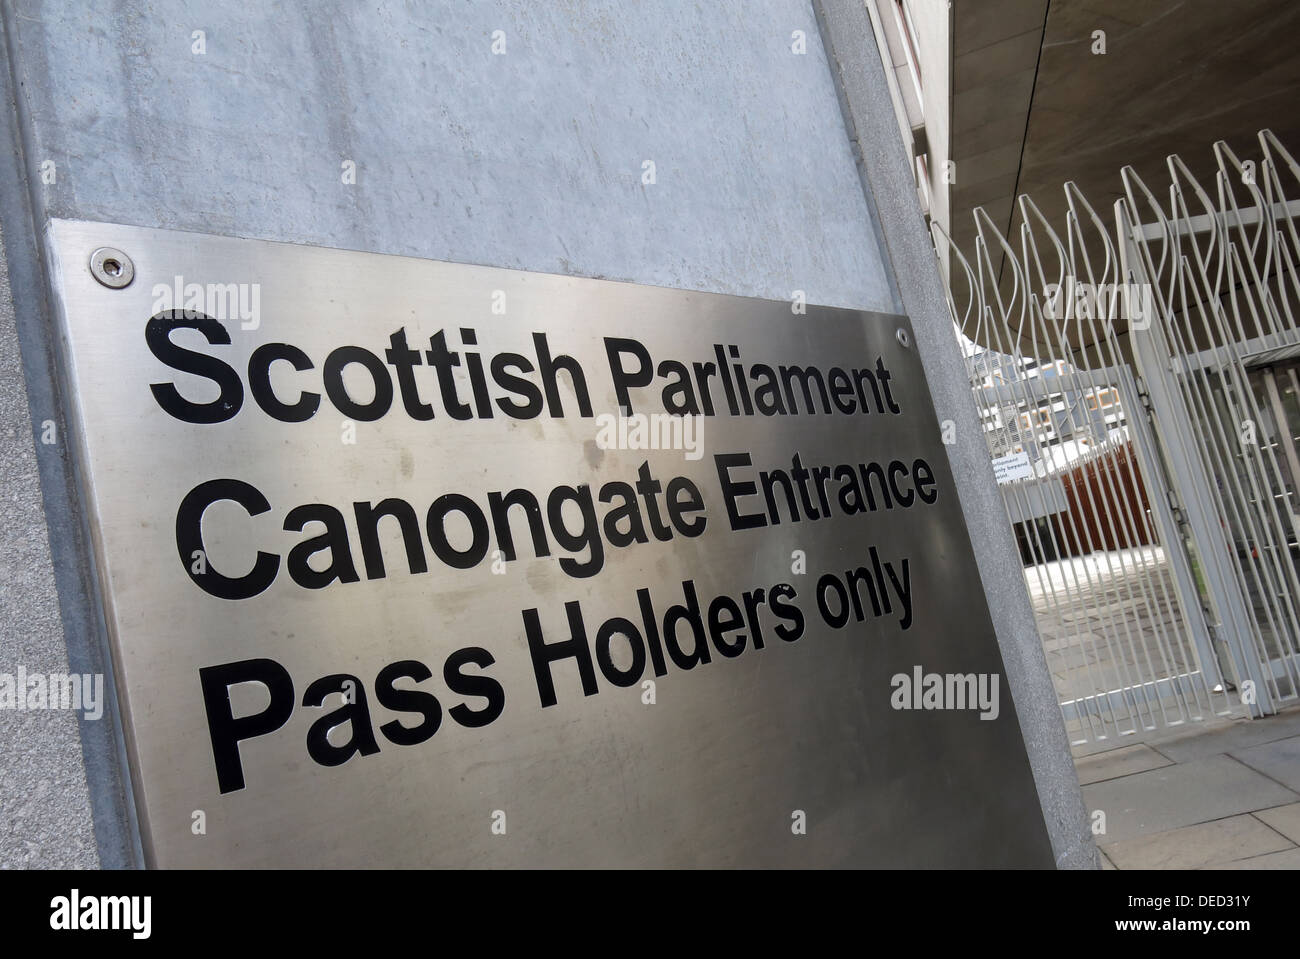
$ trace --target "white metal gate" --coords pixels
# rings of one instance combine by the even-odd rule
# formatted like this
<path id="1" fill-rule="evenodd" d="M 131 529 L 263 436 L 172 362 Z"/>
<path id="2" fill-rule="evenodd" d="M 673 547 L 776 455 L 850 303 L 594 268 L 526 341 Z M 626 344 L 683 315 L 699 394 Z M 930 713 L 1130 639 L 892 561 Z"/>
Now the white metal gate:
<path id="1" fill-rule="evenodd" d="M 1135 363 L 1149 391 L 1157 433 L 1204 568 L 1209 622 L 1239 681 L 1241 697 L 1257 716 L 1298 700 L 1300 671 L 1300 579 L 1297 575 L 1297 480 L 1300 476 L 1300 405 L 1294 358 L 1299 354 L 1300 242 L 1294 218 L 1300 208 L 1286 193 L 1300 191 L 1300 166 L 1270 132 L 1262 131 L 1257 159 L 1240 159 L 1223 143 L 1215 144 L 1215 182 L 1206 190 L 1177 156 L 1170 157 L 1167 197 L 1159 198 L 1130 168 L 1124 171 L 1125 197 L 1114 205 L 1124 275 L 1150 288 L 1154 306 L 1149 327 L 1132 335 Z"/>
<path id="2" fill-rule="evenodd" d="M 1300 339 L 1292 304 L 1300 290 L 1294 269 L 1300 248 L 1274 155 L 1300 180 L 1294 160 L 1265 132 L 1257 175 L 1220 145 L 1216 203 L 1192 180 L 1181 160 L 1172 156 L 1169 213 L 1129 169 L 1123 172 L 1128 196 L 1104 219 L 1072 184 L 1065 185 L 1067 215 L 1059 233 L 1029 197 L 1019 197 L 1020 231 L 1010 240 L 977 208 L 975 247 L 969 259 L 938 234 L 935 246 L 951 253 L 950 303 L 1007 513 L 1021 548 L 1028 588 L 1068 728 L 1076 744 L 1219 716 L 1266 713 L 1296 695 L 1300 614 L 1297 483 L 1300 473 Z M 1227 180 L 1243 177 L 1251 203 L 1240 209 Z M 1189 188 L 1201 203 L 1202 216 L 1192 217 L 1183 199 Z"/>

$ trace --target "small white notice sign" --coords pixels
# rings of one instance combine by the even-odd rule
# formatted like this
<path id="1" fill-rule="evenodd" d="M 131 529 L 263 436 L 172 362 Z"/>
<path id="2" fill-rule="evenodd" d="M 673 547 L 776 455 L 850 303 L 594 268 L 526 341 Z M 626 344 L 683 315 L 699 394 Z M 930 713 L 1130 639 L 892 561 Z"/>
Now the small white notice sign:
<path id="1" fill-rule="evenodd" d="M 1021 451 L 993 459 L 992 462 L 997 482 L 1003 484 L 1022 479 L 1032 478 L 1034 474 L 1027 452 Z"/>

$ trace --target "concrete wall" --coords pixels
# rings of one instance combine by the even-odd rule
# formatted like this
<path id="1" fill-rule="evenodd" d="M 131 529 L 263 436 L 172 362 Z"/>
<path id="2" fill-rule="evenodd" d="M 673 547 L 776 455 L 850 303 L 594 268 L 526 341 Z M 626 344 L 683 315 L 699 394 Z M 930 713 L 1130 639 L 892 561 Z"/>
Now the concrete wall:
<path id="1" fill-rule="evenodd" d="M 34 425 L 23 373 L 8 268 L 0 255 L 0 453 L 0 487 L 3 491 L 3 520 L 0 524 L 0 669 L 12 674 L 19 663 L 32 673 L 70 672 L 42 503 L 34 434 L 43 434 L 42 419 Z M 6 709 L 0 713 L 0 867 L 88 868 L 99 865 L 76 713 L 64 711 L 21 711 Z"/>
<path id="2" fill-rule="evenodd" d="M 40 214 L 184 229 L 784 299 L 798 286 L 817 304 L 890 308 L 884 269 L 857 181 L 810 8 L 793 0 L 706 0 L 645 4 L 598 0 L 562 4 L 506 2 L 361 5 L 349 2 L 262 4 L 172 0 L 125 4 L 125 15 L 99 16 L 90 2 L 15 0 L 8 18 L 23 101 L 27 172 L 38 184 L 40 163 L 53 159 L 60 177 L 36 197 Z M 808 34 L 808 54 L 791 53 L 793 30 Z M 357 164 L 356 186 L 340 183 L 344 159 Z M 646 159 L 657 164 L 653 188 L 640 182 Z M 492 55 L 493 31 L 504 31 L 506 55 Z M 206 54 L 193 54 L 193 31 L 204 30 Z"/>

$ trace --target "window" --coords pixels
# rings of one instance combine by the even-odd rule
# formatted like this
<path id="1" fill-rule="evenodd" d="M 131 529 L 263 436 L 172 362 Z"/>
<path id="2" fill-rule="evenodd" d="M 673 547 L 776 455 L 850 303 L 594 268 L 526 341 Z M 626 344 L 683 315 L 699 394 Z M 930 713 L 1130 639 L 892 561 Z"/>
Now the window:
<path id="1" fill-rule="evenodd" d="M 1019 417 L 1021 426 L 1025 431 L 1036 427 L 1041 428 L 1045 427 L 1051 429 L 1053 425 L 1052 416 L 1052 409 L 1048 407 L 1040 407 L 1034 411 L 1020 413 Z"/>
<path id="2" fill-rule="evenodd" d="M 1096 410 L 1118 405 L 1119 399 L 1117 391 L 1112 388 L 1105 389 L 1096 391 L 1085 396 L 1085 401 L 1089 410 Z"/>
<path id="3" fill-rule="evenodd" d="M 919 57 L 915 44 L 915 29 L 909 12 L 903 0 L 895 0 L 896 21 L 905 43 L 909 66 L 919 95 L 922 88 L 919 66 Z"/>

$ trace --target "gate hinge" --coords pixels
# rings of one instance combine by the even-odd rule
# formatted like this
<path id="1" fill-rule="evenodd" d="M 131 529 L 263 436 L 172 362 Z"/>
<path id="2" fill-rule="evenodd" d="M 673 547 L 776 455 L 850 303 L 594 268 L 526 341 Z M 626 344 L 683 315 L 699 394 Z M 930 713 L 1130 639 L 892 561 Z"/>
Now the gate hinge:
<path id="1" fill-rule="evenodd" d="M 1177 526 L 1184 528 L 1188 526 L 1188 521 L 1175 491 L 1172 488 L 1167 490 L 1167 497 L 1173 519 Z"/>
<path id="2" fill-rule="evenodd" d="M 1149 392 L 1141 375 L 1135 377 L 1135 382 L 1137 394 L 1140 401 L 1148 414 L 1152 414 L 1152 404 Z"/>

